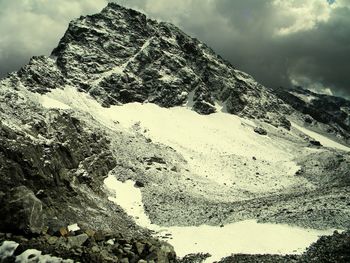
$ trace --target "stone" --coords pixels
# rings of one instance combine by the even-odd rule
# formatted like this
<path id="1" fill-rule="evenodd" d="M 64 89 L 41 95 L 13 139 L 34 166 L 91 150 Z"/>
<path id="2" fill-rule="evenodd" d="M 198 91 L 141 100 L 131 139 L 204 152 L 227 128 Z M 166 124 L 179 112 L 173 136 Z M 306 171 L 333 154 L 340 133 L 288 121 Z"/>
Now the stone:
<path id="1" fill-rule="evenodd" d="M 12 256 L 19 245 L 19 244 L 13 241 L 4 241 L 0 246 L 0 262 L 3 262 L 4 259 Z"/>
<path id="2" fill-rule="evenodd" d="M 61 227 L 59 230 L 59 231 L 62 237 L 63 236 L 67 236 L 69 233 L 68 229 L 65 227 Z"/>
<path id="3" fill-rule="evenodd" d="M 96 232 L 94 230 L 90 229 L 86 229 L 85 232 L 89 237 L 93 237 L 94 236 Z"/>
<path id="4" fill-rule="evenodd" d="M 94 253 L 98 253 L 100 250 L 98 246 L 93 246 L 91 249 L 92 252 Z"/>
<path id="5" fill-rule="evenodd" d="M 114 239 L 110 239 L 106 241 L 106 244 L 109 245 L 114 245 L 115 243 L 114 244 Z"/>
<path id="6" fill-rule="evenodd" d="M 129 259 L 127 258 L 122 258 L 120 261 L 120 263 L 129 263 Z"/>
<path id="7" fill-rule="evenodd" d="M 43 210 L 42 202 L 36 197 L 33 191 L 24 186 L 20 186 L 11 189 L 4 198 L 3 206 L 2 210 L 2 214 L 5 218 L 0 219 L 0 229 L 13 230 L 17 231 L 19 230 L 27 234 L 33 233 L 34 234 L 40 234 L 44 229 L 44 222 L 45 216 Z"/>
<path id="8" fill-rule="evenodd" d="M 254 130 L 254 132 L 260 135 L 267 135 L 267 132 L 264 128 L 260 127 L 255 127 Z"/>
<path id="9" fill-rule="evenodd" d="M 80 228 L 77 223 L 69 225 L 67 227 L 68 232 L 75 232 L 79 230 L 80 230 Z"/>
<path id="10" fill-rule="evenodd" d="M 134 185 L 134 186 L 139 188 L 144 187 L 144 183 L 138 180 L 137 179 Z"/>
<path id="11" fill-rule="evenodd" d="M 145 248 L 145 244 L 144 244 L 140 242 L 135 242 L 135 247 L 138 254 L 139 255 L 141 255 Z"/>
<path id="12" fill-rule="evenodd" d="M 68 237 L 68 244 L 72 247 L 79 247 L 83 245 L 88 239 L 89 238 L 87 234 L 80 234 L 82 235 L 72 236 Z"/>
<path id="13" fill-rule="evenodd" d="M 97 232 L 96 230 L 94 237 L 96 241 L 102 241 L 106 240 L 106 235 L 103 231 L 99 230 Z"/>
<path id="14" fill-rule="evenodd" d="M 319 141 L 311 139 L 310 141 L 309 139 L 309 143 L 312 145 L 317 146 L 322 146 L 322 145 Z"/>
<path id="15" fill-rule="evenodd" d="M 47 244 L 53 245 L 58 241 L 58 237 L 52 236 L 50 236 L 47 241 L 49 243 Z"/>
<path id="16" fill-rule="evenodd" d="M 172 166 L 170 170 L 174 172 L 178 172 L 178 170 L 176 166 Z"/>

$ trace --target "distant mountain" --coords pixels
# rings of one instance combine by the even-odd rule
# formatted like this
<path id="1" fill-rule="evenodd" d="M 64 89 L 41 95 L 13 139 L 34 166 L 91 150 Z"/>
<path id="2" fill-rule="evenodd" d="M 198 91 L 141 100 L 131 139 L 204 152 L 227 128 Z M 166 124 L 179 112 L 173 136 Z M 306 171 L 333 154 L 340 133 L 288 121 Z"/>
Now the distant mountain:
<path id="1" fill-rule="evenodd" d="M 305 115 L 304 119 L 306 123 L 311 124 L 315 122 L 319 122 L 328 125 L 326 132 L 332 134 L 339 134 L 348 144 L 350 140 L 349 131 L 350 133 L 350 101 L 340 97 L 331 96 L 323 94 L 318 94 L 302 88 L 300 87 L 296 87 L 291 89 L 286 89 L 282 88 L 275 90 L 275 94 L 287 104 L 293 107 L 297 111 Z"/>

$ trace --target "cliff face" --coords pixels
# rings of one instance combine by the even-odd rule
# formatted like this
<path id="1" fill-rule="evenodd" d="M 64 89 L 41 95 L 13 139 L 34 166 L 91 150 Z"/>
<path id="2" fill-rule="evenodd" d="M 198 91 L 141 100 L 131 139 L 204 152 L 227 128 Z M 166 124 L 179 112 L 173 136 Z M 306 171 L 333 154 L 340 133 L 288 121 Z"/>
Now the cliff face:
<path id="1" fill-rule="evenodd" d="M 280 125 L 289 128 L 289 124 L 284 115 L 292 110 L 266 88 L 258 83 L 249 75 L 236 69 L 216 54 L 208 47 L 196 39 L 190 37 L 171 24 L 153 21 L 142 14 L 130 9 L 126 9 L 115 4 L 111 3 L 98 14 L 80 18 L 71 22 L 66 33 L 52 53 L 52 58 L 37 57 L 32 59 L 30 63 L 18 73 L 21 81 L 33 91 L 42 93 L 54 88 L 72 85 L 92 95 L 105 106 L 131 102 L 152 102 L 164 107 L 169 107 L 182 105 L 190 99 L 193 103 L 193 109 L 202 114 L 208 114 L 216 112 L 215 101 L 224 105 L 226 110 L 230 113 L 253 118 L 263 119 L 276 125 Z"/>

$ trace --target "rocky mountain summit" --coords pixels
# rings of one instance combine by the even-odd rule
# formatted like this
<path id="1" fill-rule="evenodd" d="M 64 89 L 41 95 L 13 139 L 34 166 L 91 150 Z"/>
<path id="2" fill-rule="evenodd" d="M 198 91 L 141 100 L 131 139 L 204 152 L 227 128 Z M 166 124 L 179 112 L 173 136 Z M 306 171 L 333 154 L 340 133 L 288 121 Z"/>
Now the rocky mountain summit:
<path id="1" fill-rule="evenodd" d="M 274 124 L 289 127 L 288 121 L 284 118 L 284 114 L 289 112 L 290 108 L 281 100 L 247 74 L 236 69 L 203 43 L 196 39 L 192 38 L 171 24 L 148 19 L 145 15 L 131 9 L 127 9 L 111 2 L 101 13 L 82 17 L 71 22 L 64 36 L 52 53 L 51 58 L 39 57 L 34 57 L 27 66 L 21 69 L 18 73 L 20 80 L 33 91 L 42 93 L 64 85 L 72 85 L 90 94 L 105 106 L 131 102 L 148 102 L 155 103 L 163 107 L 170 107 L 182 105 L 191 99 L 193 109 L 202 114 L 209 114 L 215 112 L 215 101 L 224 104 L 226 109 L 229 113 L 256 118 L 261 118 Z"/>
<path id="2" fill-rule="evenodd" d="M 200 262 L 211 256 L 205 251 L 199 251 L 194 244 L 188 255 L 178 255 L 185 245 L 174 242 L 175 237 L 165 231 L 175 227 L 188 227 L 208 225 L 221 229 L 236 222 L 255 219 L 260 223 L 287 224 L 305 228 L 346 230 L 350 228 L 350 181 L 349 114 L 350 102 L 343 99 L 317 94 L 298 88 L 291 90 L 273 90 L 258 83 L 249 75 L 235 68 L 202 42 L 187 35 L 172 24 L 155 21 L 136 11 L 111 3 L 98 14 L 81 17 L 71 22 L 65 34 L 50 56 L 36 56 L 18 71 L 0 81 L 0 244 L 0 262 L 40 262 L 48 259 L 46 253 L 56 257 L 47 262 Z M 282 262 L 307 262 L 310 258 L 345 259 L 349 236 L 347 231 L 321 240 L 303 255 L 269 255 L 261 257 Z M 121 182 L 132 181 L 141 195 L 142 205 L 130 207 L 128 201 L 119 200 L 124 193 L 120 188 L 114 193 L 105 181 L 112 176 Z M 236 257 L 229 257 L 222 262 L 257 262 L 261 256 L 243 255 Z M 143 216 L 162 231 L 156 233 L 140 221 Z M 135 192 L 130 192 L 127 199 L 133 199 Z M 334 248 L 339 249 L 341 255 L 332 252 Z M 132 212 L 138 210 L 136 217 Z"/>

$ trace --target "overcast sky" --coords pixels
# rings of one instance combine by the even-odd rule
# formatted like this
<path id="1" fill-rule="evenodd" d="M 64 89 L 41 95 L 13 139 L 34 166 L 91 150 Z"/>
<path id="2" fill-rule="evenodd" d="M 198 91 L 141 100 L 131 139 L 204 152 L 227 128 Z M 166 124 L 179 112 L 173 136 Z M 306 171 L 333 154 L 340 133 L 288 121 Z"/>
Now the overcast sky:
<path id="1" fill-rule="evenodd" d="M 264 85 L 273 87 L 293 85 L 299 85 L 321 92 L 350 97 L 350 0 L 175 0 L 114 0 L 120 4 L 138 9 L 156 19 L 172 22 L 189 34 L 205 42 L 236 67 L 251 74 Z M 28 61 L 32 55 L 48 55 L 63 35 L 70 20 L 83 15 L 99 12 L 110 0 L 0 0 L 0 76 L 17 69 Z"/>

